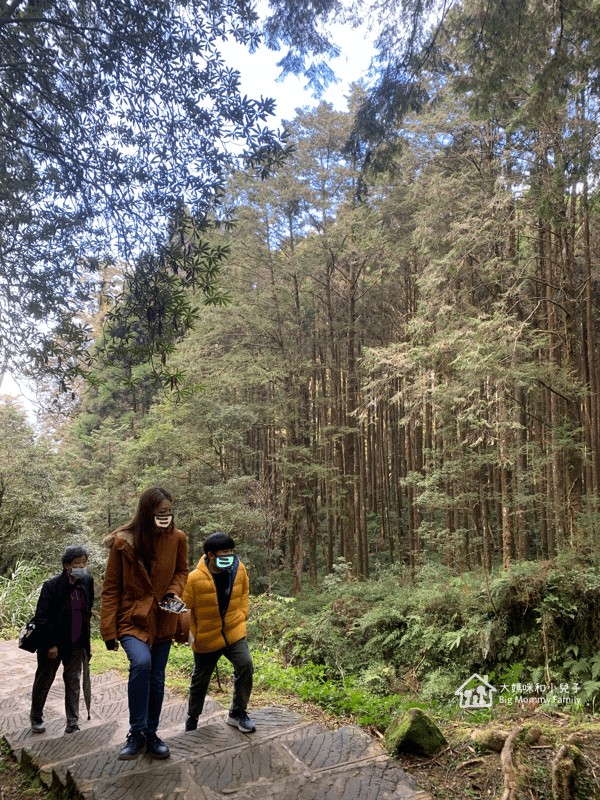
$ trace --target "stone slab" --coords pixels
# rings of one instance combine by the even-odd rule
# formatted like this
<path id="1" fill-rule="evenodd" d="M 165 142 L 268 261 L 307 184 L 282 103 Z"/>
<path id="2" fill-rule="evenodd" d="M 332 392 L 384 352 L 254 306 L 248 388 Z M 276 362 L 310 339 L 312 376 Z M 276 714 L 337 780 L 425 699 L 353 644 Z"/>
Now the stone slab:
<path id="1" fill-rule="evenodd" d="M 295 756 L 312 770 L 318 770 L 338 766 L 342 764 L 381 756 L 381 747 L 365 733 L 355 726 L 345 726 L 335 731 L 324 730 L 312 736 L 307 735 L 300 739 L 289 743 L 288 747 Z"/>
<path id="2" fill-rule="evenodd" d="M 257 784 L 244 786 L 239 796 L 247 800 L 326 800 L 393 800 L 432 800 L 431 795 L 419 789 L 413 779 L 386 756 L 382 756 L 376 761 L 369 761 L 328 770 L 324 770 L 274 781 L 267 786 Z"/>
<path id="3" fill-rule="evenodd" d="M 251 744 L 239 750 L 222 753 L 217 756 L 204 757 L 188 765 L 192 779 L 200 786 L 205 786 L 219 793 L 231 794 L 243 788 L 245 793 L 247 785 L 259 783 L 263 785 L 279 779 L 302 775 L 304 771 L 303 765 L 281 746 L 275 742 Z"/>
<path id="4" fill-rule="evenodd" d="M 37 667 L 37 656 L 21 650 L 20 651 L 15 640 L 0 640 L 0 675 L 5 677 L 0 683 L 0 699 L 12 696 L 14 690 L 30 690 Z"/>
<path id="5" fill-rule="evenodd" d="M 81 800 L 182 800 L 210 800 L 239 797 L 245 800 L 361 800 L 431 800 L 431 796 L 417 787 L 413 779 L 387 757 L 382 755 L 378 759 L 334 769 L 313 772 L 302 768 L 292 759 L 285 759 L 276 743 L 248 748 L 227 758 L 205 758 L 192 765 L 182 762 L 171 770 L 165 765 L 150 767 L 147 771 L 127 774 L 86 786 L 80 782 L 71 784 L 72 796 L 76 790 Z"/>
<path id="6" fill-rule="evenodd" d="M 209 717 L 201 716 L 197 731 L 183 732 L 183 725 L 177 730 L 169 729 L 161 736 L 170 748 L 169 764 L 185 763 L 190 765 L 209 756 L 215 759 L 227 758 L 229 753 L 235 754 L 268 740 L 276 739 L 282 735 L 292 736 L 294 729 L 307 730 L 306 720 L 301 716 L 282 707 L 260 709 L 253 715 L 258 727 L 256 733 L 246 734 L 225 723 L 226 712 L 214 701 L 208 699 L 204 709 L 221 709 Z M 105 749 L 76 756 L 71 751 L 70 756 L 58 763 L 58 759 L 51 765 L 41 763 L 46 752 L 38 748 L 37 768 L 47 770 L 52 767 L 55 785 L 65 786 L 70 782 L 88 788 L 96 781 L 108 779 L 113 782 L 124 773 L 136 772 L 145 773 L 157 763 L 147 753 L 132 761 L 119 761 L 116 757 L 123 743 L 119 741 L 109 752 Z M 282 751 L 281 758 L 289 760 L 289 752 Z M 47 753 L 61 753 L 59 749 Z M 164 721 L 161 715 L 161 730 Z M 114 783 L 112 791 L 117 791 Z"/>
<path id="7" fill-rule="evenodd" d="M 109 780 L 113 782 L 124 774 L 135 772 L 143 774 L 154 768 L 159 763 L 146 753 L 131 761 L 121 761 L 116 758 L 124 742 L 120 742 L 116 745 L 87 755 L 76 756 L 54 765 L 53 770 L 56 781 L 64 786 L 72 784 L 88 787 L 96 782 Z M 179 763 L 188 763 L 189 759 L 197 758 L 208 753 L 216 753 L 230 744 L 224 725 L 208 725 L 205 730 L 181 734 L 175 737 L 164 737 L 171 750 L 168 766 L 173 766 Z"/>
<path id="8" fill-rule="evenodd" d="M 87 786 L 70 782 L 67 787 L 69 797 L 75 800 L 222 800 L 226 795 L 218 794 L 207 787 L 199 786 L 190 778 L 188 765 L 182 763 L 177 765 L 166 765 L 156 766 L 143 773 L 136 773 L 102 781 L 92 786 Z"/>

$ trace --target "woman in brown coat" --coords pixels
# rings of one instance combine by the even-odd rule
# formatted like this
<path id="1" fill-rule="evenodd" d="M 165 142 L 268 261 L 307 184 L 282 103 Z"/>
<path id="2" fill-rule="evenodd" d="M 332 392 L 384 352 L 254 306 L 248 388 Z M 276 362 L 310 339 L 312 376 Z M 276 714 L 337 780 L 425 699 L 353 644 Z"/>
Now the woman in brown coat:
<path id="1" fill-rule="evenodd" d="M 164 694 L 165 671 L 171 644 L 177 625 L 177 615 L 162 609 L 159 604 L 182 594 L 188 575 L 187 542 L 185 534 L 174 527 L 171 494 L 159 487 L 152 487 L 142 492 L 134 517 L 103 541 L 110 550 L 102 593 L 101 618 L 101 634 L 108 650 L 116 650 L 121 642 L 130 663 L 128 690 L 130 728 L 125 746 L 117 757 L 122 760 L 134 759 L 145 747 L 154 758 L 168 758 L 170 749 L 156 736 Z"/>

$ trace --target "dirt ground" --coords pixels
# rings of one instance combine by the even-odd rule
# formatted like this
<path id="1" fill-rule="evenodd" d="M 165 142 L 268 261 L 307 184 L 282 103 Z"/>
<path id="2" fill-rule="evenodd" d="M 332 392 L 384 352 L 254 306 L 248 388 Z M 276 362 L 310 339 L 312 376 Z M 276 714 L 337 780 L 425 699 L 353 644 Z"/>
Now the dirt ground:
<path id="1" fill-rule="evenodd" d="M 48 793 L 38 779 L 31 779 L 21 772 L 17 763 L 8 751 L 4 744 L 0 748 L 0 800 L 46 800 Z"/>
<path id="2" fill-rule="evenodd" d="M 600 721 L 582 715 L 578 716 L 537 711 L 517 715 L 485 724 L 471 725 L 468 720 L 439 724 L 449 744 L 446 749 L 429 759 L 412 756 L 403 756 L 398 759 L 403 768 L 412 776 L 421 788 L 428 791 L 437 800 L 467 800 L 467 798 L 521 800 L 600 800 Z M 503 736 L 518 727 L 522 729 L 512 748 L 512 761 L 515 779 L 511 793 L 505 794 L 507 790 L 506 772 L 503 768 L 500 749 L 491 750 L 489 744 L 500 748 Z M 560 779 L 560 769 L 555 777 L 557 794 L 552 792 L 553 759 L 559 765 L 558 752 L 564 757 L 571 756 L 572 768 L 567 775 Z M 479 742 L 481 738 L 491 740 L 486 747 Z M 500 732 L 501 736 L 493 736 L 491 732 Z"/>

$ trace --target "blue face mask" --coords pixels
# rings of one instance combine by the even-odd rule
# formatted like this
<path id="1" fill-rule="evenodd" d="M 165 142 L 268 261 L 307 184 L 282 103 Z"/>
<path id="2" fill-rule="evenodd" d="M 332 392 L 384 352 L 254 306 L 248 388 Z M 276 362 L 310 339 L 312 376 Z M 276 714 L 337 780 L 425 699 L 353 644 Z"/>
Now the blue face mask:
<path id="1" fill-rule="evenodd" d="M 222 556 L 215 556 L 215 564 L 218 569 L 229 571 L 233 567 L 235 556 L 233 555 L 226 555 Z"/>
<path id="2" fill-rule="evenodd" d="M 71 575 L 74 577 L 81 577 L 87 574 L 87 567 L 73 567 L 71 571 Z"/>

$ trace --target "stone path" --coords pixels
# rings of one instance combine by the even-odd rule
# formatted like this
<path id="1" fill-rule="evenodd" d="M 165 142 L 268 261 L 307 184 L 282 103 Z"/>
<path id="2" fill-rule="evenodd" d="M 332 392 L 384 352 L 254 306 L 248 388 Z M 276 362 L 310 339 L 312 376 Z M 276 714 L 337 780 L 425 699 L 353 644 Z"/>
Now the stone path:
<path id="1" fill-rule="evenodd" d="M 118 761 L 116 757 L 128 731 L 126 684 L 116 672 L 92 677 L 91 719 L 87 722 L 82 699 L 81 732 L 64 736 L 64 687 L 61 668 L 49 695 L 45 711 L 46 733 L 32 734 L 28 714 L 36 657 L 18 650 L 15 641 L 0 642 L 0 733 L 23 766 L 38 771 L 43 782 L 58 796 L 78 800 L 214 800 L 226 798 L 250 800 L 431 800 L 376 742 L 354 725 L 331 731 L 280 705 L 251 711 L 258 730 L 246 735 L 225 723 L 226 709 L 208 698 L 197 732 L 183 732 L 187 704 L 178 697 L 166 695 L 159 734 L 170 747 L 172 757 L 160 762 L 145 754 L 132 761 Z"/>

